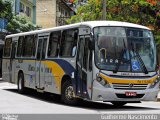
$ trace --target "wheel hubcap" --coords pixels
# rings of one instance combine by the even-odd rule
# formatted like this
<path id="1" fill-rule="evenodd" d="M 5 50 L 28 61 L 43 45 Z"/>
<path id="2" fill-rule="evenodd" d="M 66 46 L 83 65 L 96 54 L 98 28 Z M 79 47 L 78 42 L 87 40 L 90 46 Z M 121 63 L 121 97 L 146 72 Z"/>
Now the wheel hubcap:
<path id="1" fill-rule="evenodd" d="M 22 88 L 22 78 L 20 78 L 19 81 L 19 90 L 23 89 Z"/>
<path id="2" fill-rule="evenodd" d="M 71 86 L 69 86 L 66 90 L 65 92 L 66 98 L 70 100 L 71 99 L 73 99 L 75 95 L 74 94 L 73 87 Z"/>

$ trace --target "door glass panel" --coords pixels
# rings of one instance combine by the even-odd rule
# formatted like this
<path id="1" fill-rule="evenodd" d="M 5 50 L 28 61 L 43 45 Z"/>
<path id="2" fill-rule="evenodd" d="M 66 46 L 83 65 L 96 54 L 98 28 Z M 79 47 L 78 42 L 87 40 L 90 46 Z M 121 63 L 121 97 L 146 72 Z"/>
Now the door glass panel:
<path id="1" fill-rule="evenodd" d="M 82 71 L 82 82 L 83 84 L 82 85 L 83 93 L 87 91 L 87 87 L 86 89 L 87 85 L 87 73 L 84 71 Z"/>
<path id="2" fill-rule="evenodd" d="M 42 57 L 43 60 L 45 57 L 46 51 L 47 39 L 48 38 L 44 38 L 43 43 L 43 44 Z"/>
<path id="3" fill-rule="evenodd" d="M 40 59 L 41 57 L 41 53 L 43 42 L 43 40 L 41 39 L 39 39 L 38 47 L 37 52 L 37 59 Z"/>
<path id="4" fill-rule="evenodd" d="M 78 54 L 77 58 L 78 56 L 77 60 L 78 64 L 78 69 L 77 67 L 78 71 L 78 77 L 81 79 L 78 79 L 78 83 L 77 87 L 78 85 L 78 90 L 80 89 L 81 96 L 86 97 L 87 93 L 87 71 L 88 55 L 89 55 L 88 52 L 88 41 L 89 43 L 88 39 L 90 38 L 85 38 L 84 36 L 80 38 L 78 49 Z"/>
<path id="5" fill-rule="evenodd" d="M 80 46 L 79 44 L 79 50 L 78 61 L 82 67 L 83 57 L 83 49 L 84 51 L 83 47 L 84 49 L 83 42 L 83 38 L 80 38 L 80 43 L 79 41 Z"/>
<path id="6" fill-rule="evenodd" d="M 85 38 L 85 44 L 84 49 L 83 62 L 83 67 L 86 71 L 87 70 L 87 66 L 88 58 L 88 48 L 89 38 Z"/>

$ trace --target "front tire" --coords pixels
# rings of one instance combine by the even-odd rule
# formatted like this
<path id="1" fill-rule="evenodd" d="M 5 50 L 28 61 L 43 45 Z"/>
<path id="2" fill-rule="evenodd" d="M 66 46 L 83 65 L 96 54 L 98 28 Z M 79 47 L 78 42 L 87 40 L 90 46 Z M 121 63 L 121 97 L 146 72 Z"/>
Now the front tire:
<path id="1" fill-rule="evenodd" d="M 18 78 L 18 84 L 17 82 L 18 87 L 18 91 L 20 94 L 24 94 L 25 92 L 24 81 L 24 77 L 23 73 L 19 73 Z"/>
<path id="2" fill-rule="evenodd" d="M 76 100 L 75 96 L 72 84 L 71 85 L 71 81 L 67 81 L 63 83 L 62 87 L 62 91 L 61 98 L 62 102 L 66 103 L 64 104 L 72 105 L 76 105 L 77 103 L 77 98 Z"/>

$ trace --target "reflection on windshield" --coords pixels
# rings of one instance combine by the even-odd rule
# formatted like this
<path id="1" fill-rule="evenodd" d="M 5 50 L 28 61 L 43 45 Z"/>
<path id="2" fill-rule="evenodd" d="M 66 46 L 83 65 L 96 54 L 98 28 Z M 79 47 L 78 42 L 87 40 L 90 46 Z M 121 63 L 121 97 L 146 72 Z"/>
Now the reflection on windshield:
<path id="1" fill-rule="evenodd" d="M 96 64 L 100 69 L 111 70 L 113 71 L 117 69 L 119 71 L 127 71 L 140 72 L 144 71 L 144 67 L 145 68 L 149 71 L 154 71 L 156 66 L 156 55 L 155 47 L 152 34 L 150 31 L 141 29 L 137 29 L 118 27 L 96 27 L 98 28 L 94 28 L 94 36 L 96 41 L 95 48 L 95 56 Z M 136 52 L 133 51 L 134 48 Z"/>

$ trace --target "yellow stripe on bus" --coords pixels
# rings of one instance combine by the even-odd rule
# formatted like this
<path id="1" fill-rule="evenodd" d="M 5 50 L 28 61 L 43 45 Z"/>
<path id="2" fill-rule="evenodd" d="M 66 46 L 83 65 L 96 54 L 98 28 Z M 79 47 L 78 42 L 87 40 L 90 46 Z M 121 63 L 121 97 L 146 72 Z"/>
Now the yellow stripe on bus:
<path id="1" fill-rule="evenodd" d="M 141 80 L 143 79 L 136 80 L 138 79 L 127 79 L 113 78 L 107 76 L 101 73 L 100 74 L 100 75 L 102 78 L 110 83 L 126 84 L 130 84 L 128 83 L 133 84 L 148 84 L 152 83 L 157 79 L 157 75 L 149 79 L 143 80 L 145 79 Z"/>
<path id="2" fill-rule="evenodd" d="M 61 91 L 61 82 L 63 75 L 64 77 L 65 72 L 64 71 L 60 66 L 60 65 L 55 62 L 51 61 L 43 61 L 42 63 L 46 65 L 47 65 L 47 66 L 50 70 L 51 68 L 52 74 L 54 77 L 56 81 L 55 80 L 56 84 L 56 87 L 58 87 L 58 90 Z"/>

